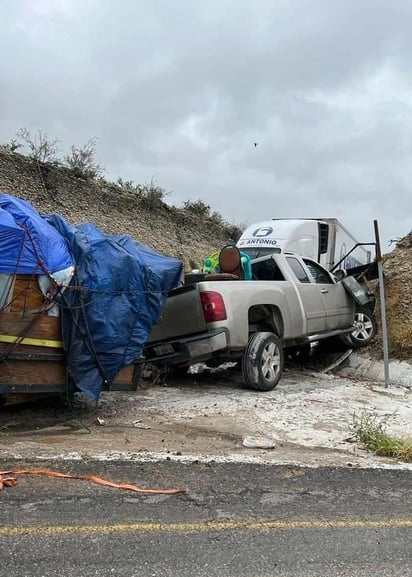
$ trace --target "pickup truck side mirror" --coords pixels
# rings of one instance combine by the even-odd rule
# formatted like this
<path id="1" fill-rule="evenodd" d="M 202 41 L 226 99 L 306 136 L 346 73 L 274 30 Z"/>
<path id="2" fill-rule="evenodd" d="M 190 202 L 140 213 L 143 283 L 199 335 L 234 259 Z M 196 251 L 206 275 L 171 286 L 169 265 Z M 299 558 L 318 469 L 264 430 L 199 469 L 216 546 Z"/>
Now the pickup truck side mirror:
<path id="1" fill-rule="evenodd" d="M 371 302 L 371 298 L 366 289 L 352 276 L 348 275 L 342 280 L 342 284 L 347 291 L 354 299 L 356 303 L 360 306 L 364 306 Z"/>
<path id="2" fill-rule="evenodd" d="M 337 281 L 341 281 L 347 276 L 347 272 L 346 271 L 342 269 L 338 269 L 333 273 Z"/>

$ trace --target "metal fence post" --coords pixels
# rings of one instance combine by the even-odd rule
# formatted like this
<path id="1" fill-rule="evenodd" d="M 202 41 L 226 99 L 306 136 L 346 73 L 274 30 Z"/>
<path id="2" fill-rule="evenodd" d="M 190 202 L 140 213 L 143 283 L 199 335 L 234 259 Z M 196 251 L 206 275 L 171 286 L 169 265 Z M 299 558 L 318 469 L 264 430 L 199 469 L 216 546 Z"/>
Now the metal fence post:
<path id="1" fill-rule="evenodd" d="M 385 387 L 388 388 L 390 379 L 389 370 L 388 334 L 387 331 L 386 306 L 385 297 L 384 280 L 382 259 L 378 221 L 374 219 L 374 226 L 376 246 L 376 256 L 378 267 L 379 288 L 381 313 L 382 335 L 383 346 L 384 366 L 384 371 Z"/>

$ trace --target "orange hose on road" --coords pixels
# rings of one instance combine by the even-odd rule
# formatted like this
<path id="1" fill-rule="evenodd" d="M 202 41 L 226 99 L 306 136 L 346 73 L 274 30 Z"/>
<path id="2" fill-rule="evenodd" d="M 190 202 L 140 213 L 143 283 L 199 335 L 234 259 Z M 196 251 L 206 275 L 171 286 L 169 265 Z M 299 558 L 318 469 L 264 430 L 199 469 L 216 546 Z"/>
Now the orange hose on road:
<path id="1" fill-rule="evenodd" d="M 126 483 L 116 483 L 100 477 L 91 474 L 81 475 L 77 475 L 45 469 L 15 469 L 13 470 L 0 472 L 0 491 L 4 487 L 13 486 L 17 484 L 17 475 L 41 475 L 50 477 L 71 479 L 84 480 L 97 484 L 114 488 L 128 490 L 139 493 L 154 494 L 159 494 L 174 495 L 183 493 L 186 491 L 182 489 L 147 489 L 139 487 L 137 485 Z"/>
<path id="2" fill-rule="evenodd" d="M 0 473 L 0 489 L 1 491 L 4 487 L 8 487 L 15 486 L 17 483 L 17 478 L 15 477 L 3 477 L 2 473 L 1 475 Z"/>

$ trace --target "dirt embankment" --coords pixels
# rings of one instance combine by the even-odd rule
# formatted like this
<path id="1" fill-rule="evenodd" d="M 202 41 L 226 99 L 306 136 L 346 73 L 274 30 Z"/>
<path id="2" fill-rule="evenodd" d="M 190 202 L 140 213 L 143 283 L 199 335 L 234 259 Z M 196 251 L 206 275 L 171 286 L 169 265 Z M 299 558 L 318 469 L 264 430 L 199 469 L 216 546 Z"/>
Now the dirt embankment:
<path id="1" fill-rule="evenodd" d="M 135 239 L 148 245 L 162 254 L 178 257 L 184 261 L 187 269 L 191 269 L 191 263 L 200 266 L 204 258 L 213 251 L 227 243 L 230 239 L 228 230 L 208 219 L 197 218 L 179 209 L 161 203 L 152 209 L 145 200 L 136 193 L 129 192 L 113 183 L 102 180 L 85 180 L 75 177 L 68 169 L 39 164 L 20 154 L 5 150 L 0 147 L 0 192 L 11 194 L 29 201 L 43 214 L 57 212 L 74 224 L 86 221 L 90 221 L 107 233 L 118 233 L 130 235 Z"/>
<path id="2" fill-rule="evenodd" d="M 407 360 L 412 360 L 412 231 L 398 242 L 394 251 L 384 256 L 384 266 L 388 330 L 390 353 L 392 357 Z"/>

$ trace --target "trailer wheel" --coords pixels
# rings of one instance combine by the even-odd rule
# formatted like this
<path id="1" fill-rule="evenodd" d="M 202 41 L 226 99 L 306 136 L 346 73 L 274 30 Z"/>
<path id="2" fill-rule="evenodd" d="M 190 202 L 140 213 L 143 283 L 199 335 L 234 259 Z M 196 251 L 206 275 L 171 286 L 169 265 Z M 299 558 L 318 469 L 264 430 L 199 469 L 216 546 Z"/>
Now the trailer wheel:
<path id="1" fill-rule="evenodd" d="M 347 335 L 351 348 L 359 348 L 367 346 L 374 338 L 377 333 L 377 324 L 373 313 L 369 307 L 359 307 L 355 314 L 355 330 Z"/>
<path id="2" fill-rule="evenodd" d="M 257 332 L 250 336 L 247 346 L 243 354 L 242 361 L 242 371 L 245 382 L 248 386 L 256 390 L 263 391 L 269 391 L 274 389 L 280 380 L 283 371 L 284 361 L 284 353 L 282 344 L 280 339 L 276 334 L 269 332 Z"/>

